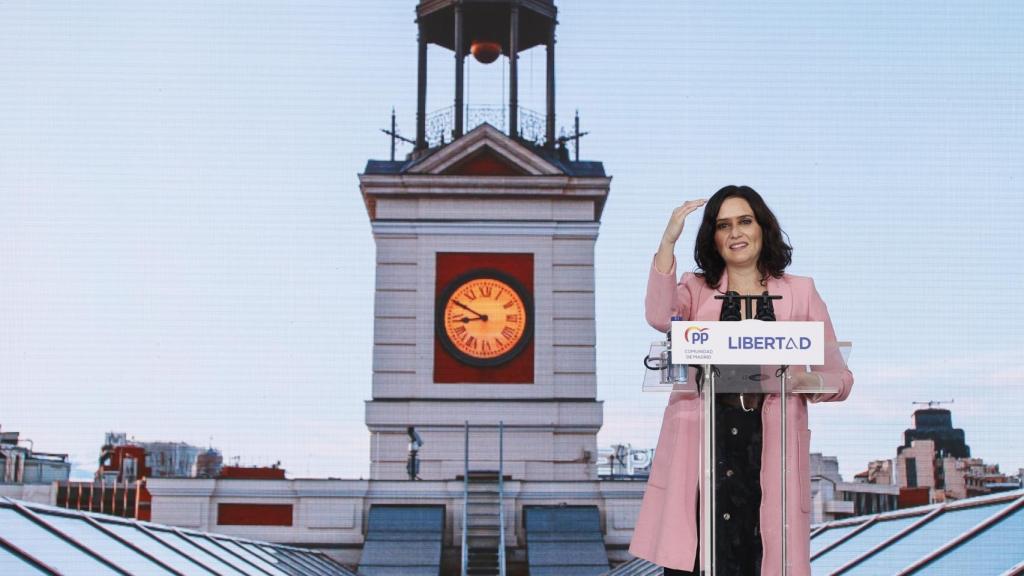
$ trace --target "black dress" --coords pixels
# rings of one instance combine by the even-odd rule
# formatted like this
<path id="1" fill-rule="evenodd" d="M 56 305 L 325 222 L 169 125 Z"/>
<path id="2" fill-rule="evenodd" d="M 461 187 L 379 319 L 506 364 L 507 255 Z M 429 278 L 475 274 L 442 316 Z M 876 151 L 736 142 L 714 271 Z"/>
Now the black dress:
<path id="1" fill-rule="evenodd" d="M 715 480 L 718 521 L 716 525 L 716 557 L 717 573 L 726 576 L 758 576 L 761 570 L 762 548 L 759 521 L 761 495 L 760 478 L 762 443 L 762 425 L 760 403 L 753 409 L 744 409 L 738 395 L 720 394 L 715 399 L 716 474 Z M 739 319 L 739 300 L 725 299 L 720 317 L 723 321 Z M 775 320 L 770 299 L 759 303 L 756 317 L 763 320 Z M 686 576 L 699 573 L 699 545 L 694 567 L 690 572 L 665 568 L 664 576 Z M 750 395 L 745 395 L 746 404 L 752 404 Z"/>

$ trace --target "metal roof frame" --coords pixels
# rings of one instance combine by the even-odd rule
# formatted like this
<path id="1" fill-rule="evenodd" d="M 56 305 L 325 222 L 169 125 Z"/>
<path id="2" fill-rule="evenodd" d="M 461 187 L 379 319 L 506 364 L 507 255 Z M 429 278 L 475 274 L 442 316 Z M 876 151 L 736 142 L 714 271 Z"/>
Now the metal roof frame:
<path id="1" fill-rule="evenodd" d="M 271 576 L 282 573 L 292 576 L 354 576 L 355 574 L 320 551 L 156 524 L 148 522 L 19 501 L 0 496 L 0 509 L 8 509 L 19 517 L 52 535 L 54 539 L 74 548 L 116 573 L 130 576 L 133 572 L 118 564 L 118 558 L 111 558 L 109 550 L 105 553 L 95 549 L 54 524 L 48 517 L 60 517 L 81 521 L 101 538 L 105 538 L 121 547 L 129 554 L 135 554 L 175 576 L 185 576 L 181 569 L 169 564 L 166 555 L 162 559 L 139 544 L 154 541 L 172 554 L 175 562 L 180 559 L 200 570 L 215 576 L 220 576 L 224 569 L 221 564 L 240 574 L 256 573 Z M 37 554 L 31 554 L 4 536 L 0 536 L 0 548 L 28 565 L 46 574 L 60 576 L 61 572 Z M 141 540 L 135 541 L 111 528 L 112 524 L 137 532 Z M 186 542 L 181 545 L 173 544 L 164 538 L 173 536 Z M 239 546 L 236 551 L 226 545 L 227 542 Z M 269 569 L 253 560 L 264 562 Z M 218 566 L 211 566 L 212 560 L 216 560 Z M 249 558 L 237 550 L 248 553 Z"/>
<path id="2" fill-rule="evenodd" d="M 859 565 L 892 546 L 898 545 L 901 540 L 945 513 L 991 505 L 1003 505 L 997 510 L 974 526 L 954 536 L 935 549 L 907 566 L 896 574 L 903 576 L 917 573 L 933 562 L 956 550 L 960 546 L 989 529 L 1003 519 L 1024 507 L 1024 490 L 1014 491 L 876 514 L 866 518 L 861 517 L 838 520 L 821 525 L 813 530 L 811 537 L 816 537 L 831 529 L 856 526 L 855 529 L 812 555 L 812 562 L 827 552 L 840 546 L 881 521 L 889 521 L 921 515 L 920 519 L 839 567 L 830 574 L 838 576 L 853 570 Z M 1024 572 L 1024 559 L 1003 573 L 1007 576 Z"/>
<path id="3" fill-rule="evenodd" d="M 1024 506 L 1024 494 L 970 529 L 949 541 L 932 552 L 919 559 L 897 574 L 897 576 L 903 576 L 915 573 L 937 559 L 952 551 L 964 543 Z"/>
<path id="4" fill-rule="evenodd" d="M 0 547 L 21 559 L 23 561 L 41 571 L 52 576 L 60 576 L 60 573 L 50 566 L 5 539 L 0 534 Z"/>
<path id="5" fill-rule="evenodd" d="M 835 575 L 853 572 L 864 562 L 892 547 L 900 545 L 900 541 L 915 533 L 919 529 L 948 513 L 994 505 L 999 507 L 991 513 L 986 513 L 981 521 L 964 530 L 960 530 L 945 538 L 941 544 L 923 556 L 895 573 L 902 576 L 927 572 L 929 566 L 956 551 L 977 537 L 997 527 L 1000 522 L 1024 510 L 1024 489 L 978 497 L 834 521 L 816 526 L 809 536 L 813 539 L 832 529 L 854 527 L 851 531 L 812 555 L 813 560 L 851 540 L 877 523 L 918 517 L 915 521 L 831 572 Z M 648 561 L 637 558 L 608 571 L 605 575 L 628 576 L 659 576 L 661 568 Z M 1018 576 L 1024 573 L 1024 551 L 1020 551 L 1022 560 L 1001 572 L 1001 576 Z"/>
<path id="6" fill-rule="evenodd" d="M 128 576 L 133 576 L 130 572 L 115 563 L 94 550 L 83 544 L 75 538 L 58 529 L 31 510 L 19 502 L 5 498 L 9 503 L 11 508 L 29 520 L 80 551 L 96 560 L 116 572 Z"/>
<path id="7" fill-rule="evenodd" d="M 839 575 L 851 569 L 868 558 L 897 542 L 908 534 L 914 531 L 921 526 L 931 521 L 937 516 L 945 512 L 945 507 L 941 506 L 933 510 L 922 515 L 920 519 L 889 537 L 885 539 L 859 556 L 852 559 L 845 564 L 839 567 L 833 574 Z"/>

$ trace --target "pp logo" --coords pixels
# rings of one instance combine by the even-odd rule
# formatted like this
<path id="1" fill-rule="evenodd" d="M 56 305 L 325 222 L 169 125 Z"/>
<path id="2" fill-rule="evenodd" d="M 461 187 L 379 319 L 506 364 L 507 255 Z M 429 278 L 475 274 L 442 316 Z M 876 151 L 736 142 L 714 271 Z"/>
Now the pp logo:
<path id="1" fill-rule="evenodd" d="M 684 337 L 687 342 L 694 345 L 705 344 L 709 338 L 708 328 L 702 328 L 695 326 L 691 326 L 684 332 Z"/>

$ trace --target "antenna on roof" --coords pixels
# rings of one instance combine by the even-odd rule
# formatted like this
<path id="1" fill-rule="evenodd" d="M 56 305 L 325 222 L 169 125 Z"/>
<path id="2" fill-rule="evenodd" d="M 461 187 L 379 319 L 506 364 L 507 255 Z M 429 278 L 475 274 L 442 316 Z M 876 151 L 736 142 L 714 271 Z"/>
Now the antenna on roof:
<path id="1" fill-rule="evenodd" d="M 380 130 L 391 137 L 390 160 L 395 162 L 396 144 L 397 139 L 409 144 L 415 145 L 415 141 L 411 139 L 401 136 L 397 131 L 395 109 L 392 107 L 391 122 L 391 130 L 382 129 Z"/>
<path id="2" fill-rule="evenodd" d="M 564 146 L 570 141 L 574 142 L 575 161 L 579 163 L 579 147 L 580 139 L 590 132 L 580 132 L 580 122 L 578 109 L 576 110 L 574 124 L 574 132 L 570 135 L 562 135 L 557 139 L 557 143 L 562 146 Z"/>

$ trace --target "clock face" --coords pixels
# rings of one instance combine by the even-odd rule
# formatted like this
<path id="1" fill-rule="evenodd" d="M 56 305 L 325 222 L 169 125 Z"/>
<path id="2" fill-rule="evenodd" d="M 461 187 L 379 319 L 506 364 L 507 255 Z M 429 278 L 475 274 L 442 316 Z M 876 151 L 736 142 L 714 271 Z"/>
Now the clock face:
<path id="1" fill-rule="evenodd" d="M 458 360 L 474 366 L 494 366 L 505 362 L 516 356 L 528 342 L 532 331 L 532 303 L 529 295 L 514 278 L 493 270 L 477 270 L 457 278 L 446 287 L 439 297 L 437 308 L 437 327 L 440 340 L 445 349 Z"/>

